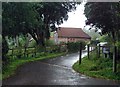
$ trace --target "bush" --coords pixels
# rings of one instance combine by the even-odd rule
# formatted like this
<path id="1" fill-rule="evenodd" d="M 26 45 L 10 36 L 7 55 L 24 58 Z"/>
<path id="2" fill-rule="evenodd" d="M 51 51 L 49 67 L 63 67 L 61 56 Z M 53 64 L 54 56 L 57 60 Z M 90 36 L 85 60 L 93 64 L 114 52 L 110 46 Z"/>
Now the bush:
<path id="1" fill-rule="evenodd" d="M 54 45 L 52 46 L 46 47 L 46 52 L 52 53 L 59 52 L 60 52 L 60 46 L 58 45 Z"/>
<path id="2" fill-rule="evenodd" d="M 76 52 L 80 50 L 80 43 L 82 44 L 82 50 L 86 49 L 85 48 L 85 44 L 86 46 L 85 42 L 84 42 L 71 42 L 67 43 L 67 46 L 68 52 Z"/>
<path id="3" fill-rule="evenodd" d="M 45 52 L 46 48 L 43 46 L 37 45 L 36 47 L 36 51 L 39 52 Z"/>
<path id="4" fill-rule="evenodd" d="M 29 43 L 28 47 L 35 47 L 37 44 L 35 40 L 33 40 L 30 42 Z"/>
<path id="5" fill-rule="evenodd" d="M 45 43 L 46 46 L 51 46 L 55 45 L 54 41 L 52 40 L 46 40 Z"/>
<path id="6" fill-rule="evenodd" d="M 7 61 L 7 57 L 6 54 L 8 53 L 9 47 L 8 49 L 8 44 L 5 38 L 3 38 L 2 41 L 2 59 L 5 63 Z"/>
<path id="7" fill-rule="evenodd" d="M 115 74 L 112 69 L 113 68 L 112 65 L 113 67 L 112 63 L 112 59 L 108 58 L 106 58 L 102 57 L 98 58 L 94 55 L 93 54 L 95 53 L 92 53 L 92 57 L 90 53 L 91 58 L 89 59 L 86 57 L 85 56 L 82 60 L 82 62 L 79 66 L 79 62 L 76 62 L 73 66 L 74 70 L 78 72 L 82 73 L 89 76 L 100 78 L 109 79 L 116 80 L 120 80 L 120 63 L 118 60 L 117 67 L 117 71 Z M 92 58 L 95 57 L 97 58 Z"/>

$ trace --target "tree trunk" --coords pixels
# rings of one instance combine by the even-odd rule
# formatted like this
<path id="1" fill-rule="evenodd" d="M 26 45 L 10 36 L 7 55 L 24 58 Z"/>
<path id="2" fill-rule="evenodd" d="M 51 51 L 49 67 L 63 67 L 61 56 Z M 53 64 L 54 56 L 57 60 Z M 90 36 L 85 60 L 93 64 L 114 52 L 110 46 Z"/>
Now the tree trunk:
<path id="1" fill-rule="evenodd" d="M 115 36 L 115 32 L 112 32 L 113 41 L 114 45 L 113 48 L 114 46 L 113 58 L 113 71 L 114 73 L 117 72 L 117 61 L 116 63 L 117 55 L 117 47 L 115 45 L 116 40 Z"/>
<path id="2" fill-rule="evenodd" d="M 117 69 L 117 61 L 116 63 L 117 55 L 117 48 L 118 47 L 114 46 L 113 59 L 113 72 L 116 73 Z"/>
<path id="3" fill-rule="evenodd" d="M 33 38 L 29 35 L 31 34 L 27 34 L 26 38 L 25 47 L 28 47 L 30 39 Z"/>
<path id="4" fill-rule="evenodd" d="M 44 33 L 41 29 L 41 32 L 38 28 L 37 31 L 37 33 L 36 33 L 38 41 L 38 44 L 44 46 L 45 46 L 45 40 L 44 42 L 45 36 L 44 38 Z"/>
<path id="5" fill-rule="evenodd" d="M 16 36 L 15 39 L 16 47 L 19 47 L 19 36 Z"/>
<path id="6" fill-rule="evenodd" d="M 39 43 L 37 37 L 36 38 L 35 34 L 30 33 L 32 37 L 36 42 L 38 45 Z"/>

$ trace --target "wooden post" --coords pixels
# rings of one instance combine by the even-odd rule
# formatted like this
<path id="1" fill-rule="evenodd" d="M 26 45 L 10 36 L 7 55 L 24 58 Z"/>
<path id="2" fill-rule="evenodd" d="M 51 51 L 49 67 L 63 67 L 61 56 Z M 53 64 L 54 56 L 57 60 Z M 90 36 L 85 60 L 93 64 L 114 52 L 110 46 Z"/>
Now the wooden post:
<path id="1" fill-rule="evenodd" d="M 26 46 L 24 52 L 24 58 L 26 55 Z"/>
<path id="2" fill-rule="evenodd" d="M 111 50 L 110 46 L 109 45 L 109 50 L 108 57 L 111 58 L 110 56 Z"/>
<path id="3" fill-rule="evenodd" d="M 81 60 L 82 52 L 82 43 L 80 43 L 80 47 L 78 48 L 80 48 L 79 53 L 79 66 L 81 64 Z"/>
<path id="4" fill-rule="evenodd" d="M 98 46 L 96 46 L 96 56 L 98 59 Z"/>
<path id="5" fill-rule="evenodd" d="M 103 52 L 103 45 L 102 47 L 102 54 Z"/>
<path id="6" fill-rule="evenodd" d="M 29 52 L 29 47 L 27 51 L 27 47 L 26 49 L 26 54 L 28 58 L 29 54 L 28 50 Z"/>
<path id="7" fill-rule="evenodd" d="M 89 60 L 89 50 L 90 52 L 89 47 L 90 47 L 88 43 L 87 48 L 88 58 Z"/>
<path id="8" fill-rule="evenodd" d="M 104 56 L 103 50 L 104 48 L 104 46 L 100 46 L 102 47 L 102 56 Z"/>
<path id="9" fill-rule="evenodd" d="M 117 70 L 117 64 L 116 60 L 117 56 L 117 48 L 118 47 L 114 46 L 113 59 L 113 72 L 115 73 Z"/>
<path id="10" fill-rule="evenodd" d="M 35 58 L 36 56 L 36 51 L 37 51 L 35 46 L 35 52 L 34 50 L 35 54 Z"/>
<path id="11" fill-rule="evenodd" d="M 100 58 L 100 45 L 99 43 L 98 52 L 98 58 Z"/>
<path id="12" fill-rule="evenodd" d="M 12 49 L 12 58 L 13 56 L 13 50 L 15 49 Z"/>

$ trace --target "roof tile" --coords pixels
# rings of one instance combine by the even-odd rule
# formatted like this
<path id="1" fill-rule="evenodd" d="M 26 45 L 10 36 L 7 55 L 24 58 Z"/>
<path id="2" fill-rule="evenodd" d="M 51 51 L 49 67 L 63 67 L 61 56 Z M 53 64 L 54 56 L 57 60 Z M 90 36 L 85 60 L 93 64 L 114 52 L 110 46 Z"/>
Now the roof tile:
<path id="1" fill-rule="evenodd" d="M 58 37 L 65 37 L 78 38 L 84 38 L 91 39 L 91 37 L 87 34 L 80 28 L 76 28 L 64 27 L 59 27 L 58 31 L 57 29 L 58 35 Z"/>

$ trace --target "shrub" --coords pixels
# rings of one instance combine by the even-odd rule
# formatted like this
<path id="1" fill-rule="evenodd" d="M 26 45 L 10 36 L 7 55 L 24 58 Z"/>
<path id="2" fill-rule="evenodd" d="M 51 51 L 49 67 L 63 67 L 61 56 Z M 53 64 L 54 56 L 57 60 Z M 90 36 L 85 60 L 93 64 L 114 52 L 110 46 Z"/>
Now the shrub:
<path id="1" fill-rule="evenodd" d="M 46 40 L 45 43 L 46 46 L 51 46 L 55 45 L 54 41 L 52 40 Z"/>
<path id="2" fill-rule="evenodd" d="M 58 45 L 54 45 L 49 47 L 48 48 L 47 46 L 46 51 L 51 53 L 60 52 L 60 46 Z"/>
<path id="3" fill-rule="evenodd" d="M 30 42 L 29 43 L 28 47 L 35 47 L 37 44 L 35 40 L 33 40 Z"/>
<path id="4" fill-rule="evenodd" d="M 42 46 L 38 45 L 36 47 L 36 51 L 39 52 L 45 52 L 46 48 Z"/>
<path id="5" fill-rule="evenodd" d="M 85 44 L 86 46 L 85 42 L 70 42 L 66 44 L 68 45 L 67 46 L 68 52 L 75 52 L 79 51 L 80 47 L 80 43 L 82 44 L 82 50 L 86 49 L 85 48 Z"/>
<path id="6" fill-rule="evenodd" d="M 7 57 L 6 54 L 8 53 L 9 47 L 8 49 L 8 44 L 5 38 L 3 38 L 2 41 L 2 59 L 5 63 L 7 61 Z"/>

